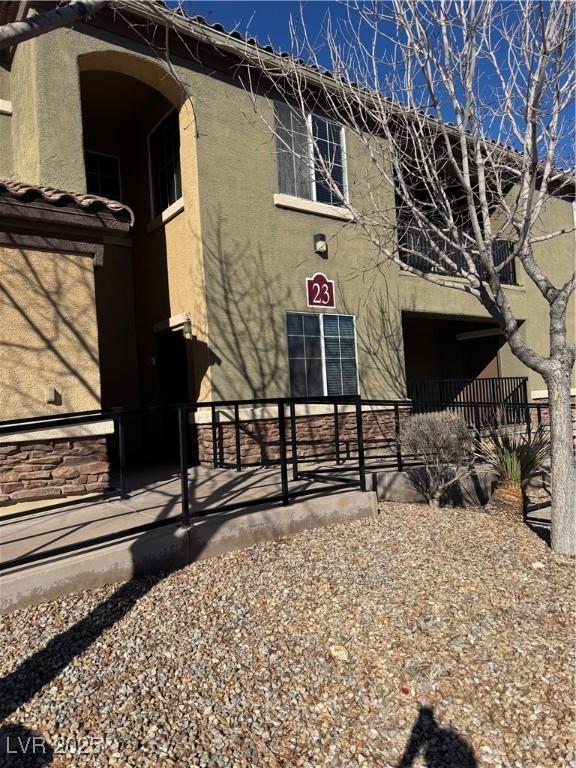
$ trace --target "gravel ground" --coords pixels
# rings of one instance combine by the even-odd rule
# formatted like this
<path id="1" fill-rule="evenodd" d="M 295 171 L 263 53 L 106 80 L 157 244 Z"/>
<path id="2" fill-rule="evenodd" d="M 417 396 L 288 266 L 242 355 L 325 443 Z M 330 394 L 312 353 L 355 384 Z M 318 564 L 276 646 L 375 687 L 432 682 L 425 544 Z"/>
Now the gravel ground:
<path id="1" fill-rule="evenodd" d="M 199 563 L 171 575 L 73 595 L 2 618 L 0 708 L 4 725 L 4 746 L 17 751 L 17 736 L 42 735 L 47 752 L 43 759 L 38 741 L 36 762 L 11 755 L 0 758 L 1 765 L 108 766 L 294 766 L 471 768 L 493 766 L 524 768 L 576 766 L 574 747 L 574 571 L 570 560 L 553 555 L 535 535 L 522 526 L 506 525 L 479 511 L 430 510 L 421 506 L 385 504 L 379 518 L 317 530 Z"/>

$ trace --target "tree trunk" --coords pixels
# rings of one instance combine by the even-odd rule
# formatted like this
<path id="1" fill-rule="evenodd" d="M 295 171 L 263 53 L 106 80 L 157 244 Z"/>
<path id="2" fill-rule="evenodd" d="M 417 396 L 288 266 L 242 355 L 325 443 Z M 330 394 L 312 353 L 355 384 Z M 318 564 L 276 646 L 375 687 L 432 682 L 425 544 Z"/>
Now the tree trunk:
<path id="1" fill-rule="evenodd" d="M 551 544 L 554 551 L 567 555 L 576 555 L 576 473 L 573 440 L 573 428 L 570 401 L 570 369 L 564 370 L 560 368 L 552 372 L 547 378 L 551 444 L 551 496 L 552 502 L 551 525 Z"/>

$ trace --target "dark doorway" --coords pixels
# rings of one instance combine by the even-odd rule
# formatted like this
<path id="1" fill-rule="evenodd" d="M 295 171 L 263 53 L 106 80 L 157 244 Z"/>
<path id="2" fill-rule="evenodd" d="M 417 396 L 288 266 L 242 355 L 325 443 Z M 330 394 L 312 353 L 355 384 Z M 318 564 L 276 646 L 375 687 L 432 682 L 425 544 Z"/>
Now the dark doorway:
<path id="1" fill-rule="evenodd" d="M 187 402 L 189 397 L 187 341 L 182 332 L 170 330 L 157 334 L 156 338 L 159 391 L 159 404 L 164 405 Z M 179 455 L 179 431 L 177 411 L 168 410 L 159 417 L 159 433 L 154 445 L 152 454 L 163 461 L 175 461 Z"/>
<path id="2" fill-rule="evenodd" d="M 157 358 L 159 382 L 159 401 L 163 404 L 169 404 L 188 401 L 189 397 L 188 367 L 187 356 L 187 343 L 182 331 L 167 331 L 158 334 L 156 339 L 157 347 Z"/>

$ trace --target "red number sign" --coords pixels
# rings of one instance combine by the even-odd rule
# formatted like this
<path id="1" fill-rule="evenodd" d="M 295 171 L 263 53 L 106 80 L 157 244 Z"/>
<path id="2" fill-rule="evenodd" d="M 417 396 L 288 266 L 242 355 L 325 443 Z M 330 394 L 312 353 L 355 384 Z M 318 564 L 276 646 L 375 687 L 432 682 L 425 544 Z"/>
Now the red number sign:
<path id="1" fill-rule="evenodd" d="M 307 304 L 309 307 L 318 306 L 331 308 L 335 308 L 335 298 L 334 281 L 330 280 L 322 273 L 316 273 L 312 278 L 306 278 Z"/>

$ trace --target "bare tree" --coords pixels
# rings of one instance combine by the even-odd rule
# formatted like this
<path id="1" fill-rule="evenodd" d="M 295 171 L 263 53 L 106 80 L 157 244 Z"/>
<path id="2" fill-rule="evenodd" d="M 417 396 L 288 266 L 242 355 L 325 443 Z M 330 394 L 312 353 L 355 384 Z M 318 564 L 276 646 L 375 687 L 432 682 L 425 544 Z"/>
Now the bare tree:
<path id="1" fill-rule="evenodd" d="M 334 168 L 340 161 L 321 148 L 313 132 L 299 159 L 306 173 L 320 176 L 336 201 L 349 210 L 356 225 L 374 246 L 375 259 L 368 269 L 389 261 L 433 284 L 473 295 L 501 328 L 515 356 L 545 379 L 548 387 L 552 445 L 552 546 L 556 551 L 576 555 L 575 474 L 570 403 L 570 383 L 576 350 L 567 337 L 567 309 L 576 284 L 574 272 L 559 286 L 546 274 L 546 264 L 535 255 L 535 246 L 575 231 L 574 223 L 555 231 L 544 231 L 540 220 L 553 195 L 574 199 L 574 178 L 567 153 L 571 150 L 575 52 L 574 4 L 563 0 L 512 3 L 451 0 L 396 0 L 384 3 L 347 2 L 345 17 L 326 21 L 323 35 L 307 30 L 303 17 L 292 25 L 293 56 L 273 58 L 265 49 L 246 46 L 247 79 L 255 103 L 266 87 L 269 97 L 287 102 L 300 122 L 312 111 L 320 110 L 353 133 L 370 158 L 371 169 L 365 175 L 362 207 L 349 200 Z M 505 286 L 517 260 L 549 306 L 550 333 L 548 354 L 533 349 L 524 341 Z M 294 152 L 297 145 L 278 118 L 272 126 L 279 150 Z M 395 191 L 395 204 L 381 191 L 387 186 Z"/>

